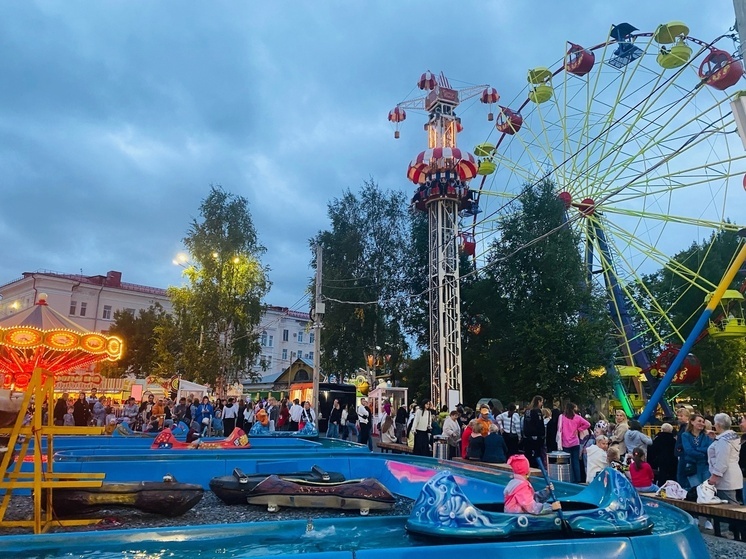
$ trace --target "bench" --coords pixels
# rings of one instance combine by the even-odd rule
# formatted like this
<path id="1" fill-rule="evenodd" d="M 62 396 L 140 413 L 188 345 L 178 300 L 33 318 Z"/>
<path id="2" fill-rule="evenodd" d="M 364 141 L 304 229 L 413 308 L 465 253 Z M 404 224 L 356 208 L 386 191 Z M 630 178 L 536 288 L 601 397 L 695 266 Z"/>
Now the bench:
<path id="1" fill-rule="evenodd" d="M 490 463 L 455 457 L 452 461 L 479 466 L 485 468 L 502 471 L 512 474 L 512 470 L 510 466 L 504 463 Z M 542 473 L 540 469 L 536 468 L 530 468 L 529 470 L 531 475 L 541 477 Z"/>
<path id="2" fill-rule="evenodd" d="M 384 453 L 388 452 L 400 454 L 400 453 L 413 454 L 413 449 L 407 445 L 398 443 L 388 443 L 378 441 L 376 444 L 380 451 Z"/>
<path id="3" fill-rule="evenodd" d="M 699 515 L 712 518 L 715 536 L 722 537 L 720 522 L 737 521 L 739 524 L 746 523 L 746 506 L 730 504 L 699 504 L 695 502 L 660 497 L 652 493 L 643 493 L 642 495 L 651 499 L 664 502 L 686 511 L 693 515 Z M 740 541 L 745 541 L 746 535 L 742 530 L 731 525 L 731 530 L 734 535 L 734 539 Z"/>

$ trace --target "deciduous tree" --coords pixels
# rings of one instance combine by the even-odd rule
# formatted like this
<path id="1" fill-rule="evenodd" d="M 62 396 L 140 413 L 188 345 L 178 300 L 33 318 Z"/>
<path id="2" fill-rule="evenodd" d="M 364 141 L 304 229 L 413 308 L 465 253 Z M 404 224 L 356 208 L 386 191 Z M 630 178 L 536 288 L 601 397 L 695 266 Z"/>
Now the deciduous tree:
<path id="1" fill-rule="evenodd" d="M 178 341 L 187 378 L 220 386 L 257 373 L 253 364 L 259 350 L 257 327 L 263 310 L 262 300 L 269 288 L 268 269 L 260 260 L 266 249 L 259 243 L 246 199 L 226 192 L 220 187 L 213 186 L 200 207 L 200 219 L 193 220 L 183 241 L 189 255 L 185 264 L 184 276 L 188 282 L 185 286 L 168 288 L 173 304 L 176 323 L 174 328 L 162 331 L 161 346 Z"/>

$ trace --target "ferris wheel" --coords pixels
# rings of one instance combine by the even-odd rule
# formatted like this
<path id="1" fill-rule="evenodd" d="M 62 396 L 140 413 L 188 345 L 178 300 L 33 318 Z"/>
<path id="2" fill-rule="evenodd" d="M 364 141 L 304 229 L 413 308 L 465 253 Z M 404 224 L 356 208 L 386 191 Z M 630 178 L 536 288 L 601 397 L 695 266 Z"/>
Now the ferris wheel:
<path id="1" fill-rule="evenodd" d="M 472 181 L 481 213 L 462 221 L 462 249 L 472 256 L 478 266 L 483 265 L 491 242 L 498 238 L 499 219 L 519 209 L 516 197 L 525 189 L 543 180 L 551 180 L 567 210 L 568 221 L 579 232 L 590 275 L 608 290 L 610 311 L 620 337 L 619 352 L 635 376 L 646 372 L 649 382 L 655 382 L 656 355 L 665 347 L 682 343 L 684 334 L 669 320 L 670 303 L 656 300 L 641 281 L 642 276 L 670 265 L 670 257 L 695 242 L 704 243 L 714 240 L 712 232 L 737 231 L 746 223 L 746 157 L 729 104 L 744 70 L 731 34 L 708 41 L 692 37 L 685 23 L 671 22 L 646 33 L 627 23 L 612 26 L 607 39 L 587 48 L 570 42 L 553 65 L 528 70 L 526 88 L 511 101 L 500 104 L 495 125 L 485 142 L 475 147 L 481 181 Z M 673 273 L 685 280 L 685 290 L 699 292 L 703 301 L 716 285 L 699 275 L 703 261 L 677 266 Z M 634 332 L 629 314 L 634 313 L 647 332 Z M 639 302 L 641 289 L 647 302 Z"/>

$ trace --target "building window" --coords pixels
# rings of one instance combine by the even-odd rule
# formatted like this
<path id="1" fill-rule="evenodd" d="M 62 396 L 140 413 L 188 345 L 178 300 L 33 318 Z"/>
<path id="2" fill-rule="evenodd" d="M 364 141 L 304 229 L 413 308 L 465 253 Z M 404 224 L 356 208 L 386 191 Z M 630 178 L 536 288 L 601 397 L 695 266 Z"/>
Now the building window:
<path id="1" fill-rule="evenodd" d="M 81 302 L 80 305 L 80 315 L 78 316 L 84 317 L 86 316 L 87 304 L 86 302 Z"/>
<path id="2" fill-rule="evenodd" d="M 266 331 L 263 331 L 260 338 L 260 345 L 263 347 L 267 346 L 267 335 Z"/>
<path id="3" fill-rule="evenodd" d="M 127 308 L 126 307 L 125 312 L 130 314 L 134 317 L 136 313 L 136 310 L 133 308 Z"/>
<path id="4" fill-rule="evenodd" d="M 77 306 L 77 302 L 75 301 L 71 301 L 70 306 L 69 314 L 73 317 L 76 313 Z"/>
<path id="5" fill-rule="evenodd" d="M 289 330 L 285 329 L 283 331 L 282 337 L 282 341 L 287 342 L 289 339 Z"/>
<path id="6" fill-rule="evenodd" d="M 308 359 L 313 360 L 314 356 L 314 352 L 312 351 L 308 353 Z"/>
<path id="7" fill-rule="evenodd" d="M 288 351 L 287 349 L 283 349 L 282 352 L 282 358 L 283 360 L 287 360 L 288 356 Z"/>
<path id="8" fill-rule="evenodd" d="M 297 339 L 298 343 L 303 343 L 303 332 L 301 331 L 302 332 L 298 332 Z"/>
<path id="9" fill-rule="evenodd" d="M 105 305 L 103 308 L 102 319 L 109 320 L 111 319 L 112 311 L 112 307 L 109 305 Z"/>
<path id="10" fill-rule="evenodd" d="M 270 369 L 272 365 L 272 356 L 270 355 L 266 356 L 265 357 L 265 364 L 267 369 Z"/>
<path id="11" fill-rule="evenodd" d="M 268 347 L 273 347 L 273 335 L 269 335 L 268 338 Z"/>
<path id="12" fill-rule="evenodd" d="M 309 340 L 308 340 L 310 344 L 313 344 L 315 341 L 315 333 L 311 332 L 310 334 L 309 332 Z"/>

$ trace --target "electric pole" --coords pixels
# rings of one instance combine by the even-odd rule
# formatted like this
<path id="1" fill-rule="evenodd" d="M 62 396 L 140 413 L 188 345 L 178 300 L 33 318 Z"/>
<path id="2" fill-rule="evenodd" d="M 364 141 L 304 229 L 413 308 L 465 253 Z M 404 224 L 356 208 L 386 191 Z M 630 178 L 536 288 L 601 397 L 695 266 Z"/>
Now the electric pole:
<path id="1" fill-rule="evenodd" d="M 314 341 L 313 380 L 313 385 L 312 389 L 313 397 L 313 407 L 315 411 L 317 420 L 317 426 L 320 424 L 319 394 L 320 362 L 320 337 L 323 317 L 325 309 L 325 305 L 322 301 L 321 293 L 322 279 L 323 250 L 321 245 L 316 245 L 316 265 L 315 288 L 315 299 L 313 319 Z"/>

